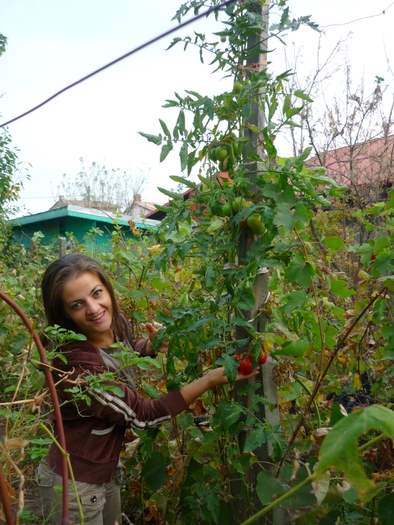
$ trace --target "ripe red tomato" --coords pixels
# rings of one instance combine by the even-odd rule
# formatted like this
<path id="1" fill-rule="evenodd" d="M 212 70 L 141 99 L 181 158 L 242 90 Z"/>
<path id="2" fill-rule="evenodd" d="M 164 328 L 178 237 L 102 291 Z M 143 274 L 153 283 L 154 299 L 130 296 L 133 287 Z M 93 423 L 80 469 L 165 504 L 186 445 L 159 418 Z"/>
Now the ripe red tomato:
<path id="1" fill-rule="evenodd" d="M 259 358 L 259 364 L 264 364 L 267 360 L 267 358 L 268 356 L 266 352 L 262 352 Z"/>
<path id="2" fill-rule="evenodd" d="M 240 357 L 242 356 L 238 354 L 234 354 L 233 357 L 239 361 L 240 361 L 242 357 Z"/>
<path id="3" fill-rule="evenodd" d="M 253 369 L 251 360 L 248 358 L 246 358 L 240 361 L 239 372 L 244 375 L 248 375 L 252 373 Z"/>

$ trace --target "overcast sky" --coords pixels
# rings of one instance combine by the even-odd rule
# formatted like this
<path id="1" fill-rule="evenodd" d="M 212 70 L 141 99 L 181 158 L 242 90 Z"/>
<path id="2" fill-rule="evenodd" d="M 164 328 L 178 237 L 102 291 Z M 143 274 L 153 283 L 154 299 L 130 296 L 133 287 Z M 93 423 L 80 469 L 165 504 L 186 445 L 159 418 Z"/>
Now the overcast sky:
<path id="1" fill-rule="evenodd" d="M 161 107 L 166 99 L 172 98 L 175 91 L 183 95 L 186 88 L 211 96 L 231 88 L 231 81 L 212 74 L 208 65 L 202 66 L 195 48 L 184 52 L 182 45 L 165 52 L 173 37 L 219 30 L 214 20 L 202 19 L 128 58 L 61 95 L 40 109 L 9 126 L 14 146 L 19 149 L 19 159 L 29 170 L 31 180 L 26 182 L 21 201 L 32 214 L 47 210 L 57 198 L 62 175 L 75 176 L 80 169 L 79 157 L 83 157 L 87 166 L 94 162 L 136 173 L 141 169 L 151 170 L 151 185 L 143 198 L 161 203 L 167 199 L 157 191 L 157 185 L 172 189 L 175 185 L 167 176 L 179 174 L 179 162 L 176 154 L 170 155 L 163 164 L 159 164 L 160 149 L 141 137 L 138 131 L 155 134 L 160 132 L 158 120 L 172 121 L 175 113 Z M 28 110 L 71 83 L 177 25 L 171 18 L 184 0 L 81 0 L 0 0 L 0 32 L 8 38 L 8 46 L 0 61 L 0 124 Z M 371 86 L 376 75 L 382 76 L 389 84 L 392 80 L 394 2 L 355 0 L 289 0 L 289 6 L 294 16 L 308 15 L 323 28 L 322 53 L 329 52 L 336 40 L 352 32 L 347 51 L 357 82 L 363 75 Z M 319 34 L 306 28 L 287 37 L 289 51 L 302 48 L 298 74 L 314 68 Z M 278 55 L 276 65 L 281 63 Z"/>

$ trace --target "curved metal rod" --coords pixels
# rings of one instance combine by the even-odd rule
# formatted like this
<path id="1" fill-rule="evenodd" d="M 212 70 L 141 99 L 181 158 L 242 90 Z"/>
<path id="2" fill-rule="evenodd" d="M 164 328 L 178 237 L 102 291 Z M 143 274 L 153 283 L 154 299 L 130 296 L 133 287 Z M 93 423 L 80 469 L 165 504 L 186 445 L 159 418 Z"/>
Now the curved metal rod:
<path id="1" fill-rule="evenodd" d="M 11 505 L 10 500 L 8 494 L 7 485 L 3 473 L 3 469 L 1 464 L 0 467 L 0 498 L 3 504 L 3 510 L 7 525 L 14 525 L 14 521 L 13 518 Z"/>
<path id="2" fill-rule="evenodd" d="M 19 316 L 29 331 L 37 347 L 40 357 L 40 362 L 44 365 L 43 370 L 49 389 L 55 414 L 58 431 L 58 440 L 63 450 L 66 451 L 66 445 L 62 418 L 58 399 L 56 389 L 50 369 L 50 366 L 46 358 L 45 351 L 42 344 L 29 319 L 20 307 L 0 289 L 0 298 L 4 300 Z M 68 471 L 67 458 L 63 453 L 62 457 L 63 489 L 62 499 L 63 503 L 62 510 L 62 518 L 61 525 L 69 525 L 68 483 Z M 4 494 L 1 492 L 4 507 L 6 510 L 6 498 L 9 504 L 8 493 Z M 13 525 L 13 521 L 8 521 L 7 517 L 6 525 Z M 1 480 L 2 472 L 1 469 L 0 482 L 0 490 L 2 490 Z"/>

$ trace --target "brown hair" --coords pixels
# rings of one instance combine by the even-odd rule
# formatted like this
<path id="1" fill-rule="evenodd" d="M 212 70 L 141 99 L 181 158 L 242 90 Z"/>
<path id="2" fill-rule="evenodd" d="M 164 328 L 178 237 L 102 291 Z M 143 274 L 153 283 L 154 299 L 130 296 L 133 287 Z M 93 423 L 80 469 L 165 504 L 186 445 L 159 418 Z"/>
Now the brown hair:
<path id="1" fill-rule="evenodd" d="M 85 273 L 92 273 L 96 275 L 107 290 L 111 299 L 113 311 L 112 327 L 115 333 L 122 340 L 128 339 L 125 329 L 125 322 L 121 313 L 115 297 L 114 290 L 104 270 L 97 261 L 83 254 L 75 253 L 64 256 L 50 264 L 47 268 L 42 279 L 41 287 L 45 312 L 47 319 L 48 326 L 58 325 L 64 328 L 78 333 L 79 329 L 77 325 L 70 319 L 66 316 L 62 299 L 62 293 L 65 285 L 70 279 L 74 279 Z"/>

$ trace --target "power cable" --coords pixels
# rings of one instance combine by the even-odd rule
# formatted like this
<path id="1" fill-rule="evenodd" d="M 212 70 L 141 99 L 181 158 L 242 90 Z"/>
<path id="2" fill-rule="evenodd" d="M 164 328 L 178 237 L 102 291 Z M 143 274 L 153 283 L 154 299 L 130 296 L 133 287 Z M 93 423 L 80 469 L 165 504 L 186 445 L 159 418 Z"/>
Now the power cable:
<path id="1" fill-rule="evenodd" d="M 67 86 L 45 100 L 41 103 L 18 116 L 0 125 L 0 128 L 4 127 L 24 117 L 40 108 L 48 103 L 52 100 L 65 92 L 99 73 L 134 54 L 166 37 L 175 32 L 183 28 L 201 18 L 209 16 L 212 13 L 218 11 L 227 6 L 237 1 L 238 0 L 228 0 L 220 4 L 211 8 L 187 21 L 182 23 L 141 45 L 127 53 L 101 67 L 98 69 Z"/>
<path id="2" fill-rule="evenodd" d="M 347 22 L 342 23 L 330 24 L 326 26 L 319 26 L 323 29 L 330 27 L 342 26 L 347 25 L 363 20 L 381 16 L 382 15 L 386 14 L 386 12 L 393 4 L 394 6 L 394 2 L 392 2 L 389 6 L 385 8 L 382 12 L 375 15 L 371 15 L 367 16 Z"/>

